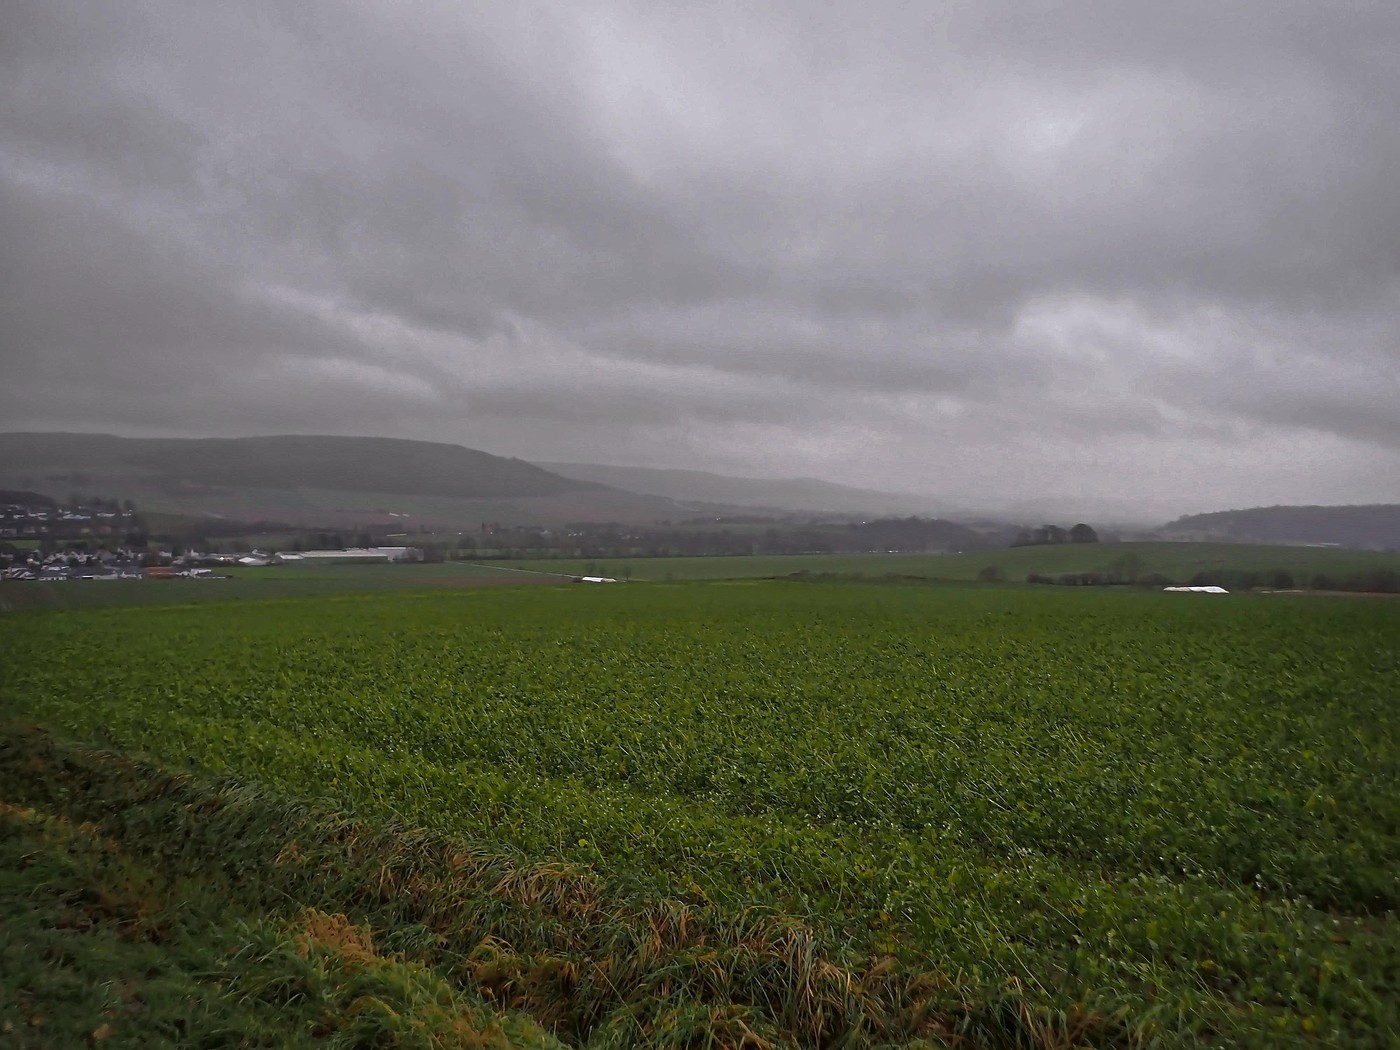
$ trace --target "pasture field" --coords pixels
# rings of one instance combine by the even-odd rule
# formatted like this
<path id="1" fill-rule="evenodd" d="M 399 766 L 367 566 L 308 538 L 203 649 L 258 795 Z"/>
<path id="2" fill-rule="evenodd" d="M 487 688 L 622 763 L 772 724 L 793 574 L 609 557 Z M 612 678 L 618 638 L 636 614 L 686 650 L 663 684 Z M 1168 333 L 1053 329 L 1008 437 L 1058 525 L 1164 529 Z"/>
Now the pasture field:
<path id="1" fill-rule="evenodd" d="M 323 597 L 444 587 L 560 584 L 577 575 L 606 575 L 635 582 L 668 582 L 772 578 L 800 574 L 876 579 L 903 577 L 945 581 L 974 581 L 985 566 L 997 566 L 1010 584 L 1020 583 L 1032 572 L 1051 576 L 1107 570 L 1126 555 L 1137 559 L 1139 574 L 1156 573 L 1184 582 L 1201 571 L 1271 572 L 1280 568 L 1293 574 L 1303 588 L 1319 573 L 1337 580 L 1379 569 L 1400 572 L 1400 554 L 1336 549 L 1236 544 L 1158 542 L 1028 547 L 950 555 L 890 554 L 495 560 L 408 564 L 295 563 L 268 567 L 230 567 L 219 570 L 233 578 L 215 581 L 70 581 L 60 584 L 0 581 L 0 612 L 141 604 L 180 604 L 287 597 Z"/>
<path id="2" fill-rule="evenodd" d="M 0 613 L 24 610 L 59 609 L 137 605 L 176 605 L 298 597 L 325 598 L 361 593 L 382 593 L 440 587 L 519 586 L 567 583 L 567 576 L 522 570 L 495 563 L 451 562 L 435 564 L 297 564 L 262 567 L 228 567 L 215 570 L 229 578 L 214 580 L 76 580 L 57 583 L 30 581 L 0 581 Z"/>
<path id="3" fill-rule="evenodd" d="M 999 566 L 1009 582 L 1021 582 L 1031 573 L 1054 576 L 1107 570 L 1126 555 L 1137 559 L 1137 574 L 1158 573 L 1184 582 L 1200 571 L 1223 570 L 1268 572 L 1281 569 L 1293 574 L 1301 587 L 1317 574 L 1341 578 L 1375 569 L 1400 570 L 1400 554 L 1330 548 L 1220 543 L 1146 542 L 1033 546 L 952 554 L 890 554 L 741 556 L 653 558 L 540 559 L 513 563 L 523 567 L 580 574 L 588 571 L 620 577 L 630 568 L 632 580 L 649 581 L 778 577 L 800 572 L 837 574 L 875 578 L 892 574 L 948 580 L 974 580 L 986 566 Z"/>
<path id="4" fill-rule="evenodd" d="M 1399 1038 L 1400 904 L 1400 603 L 1321 598 L 1302 602 L 1115 591 L 772 581 L 635 587 L 479 589 L 179 607 L 26 612 L 6 617 L 0 692 L 6 719 L 158 764 L 146 772 L 72 748 L 46 760 L 34 738 L 11 733 L 0 772 L 8 803 L 60 810 L 182 864 L 222 865 L 235 895 L 275 881 L 268 898 L 293 899 L 281 880 L 315 850 L 345 850 L 343 860 L 294 885 L 441 975 L 454 975 L 467 994 L 527 1012 L 574 1045 L 819 1045 L 1390 1046 Z M 380 830 L 364 842 L 342 831 L 286 843 L 302 816 L 255 821 L 254 793 L 317 800 L 326 811 Z M 422 843 L 383 862 L 406 826 L 471 846 L 471 864 Z M 379 887 L 327 901 L 326 886 L 367 865 Z M 438 857 L 465 881 L 447 892 L 422 857 Z M 157 789 L 161 768 L 199 774 Z M 114 806 L 126 791 L 141 797 L 136 817 Z"/>

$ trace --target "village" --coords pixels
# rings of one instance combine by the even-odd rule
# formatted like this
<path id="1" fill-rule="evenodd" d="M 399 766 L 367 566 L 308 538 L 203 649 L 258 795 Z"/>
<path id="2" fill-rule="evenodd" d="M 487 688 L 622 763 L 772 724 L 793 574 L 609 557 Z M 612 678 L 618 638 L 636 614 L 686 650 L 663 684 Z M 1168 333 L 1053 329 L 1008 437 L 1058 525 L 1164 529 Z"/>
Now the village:
<path id="1" fill-rule="evenodd" d="M 211 580 L 228 578 L 218 570 L 228 566 L 260 567 L 297 563 L 351 562 L 356 563 L 421 561 L 424 555 L 417 547 L 397 546 L 275 551 L 255 549 L 238 553 L 225 553 L 149 543 L 144 520 L 129 501 L 73 499 L 65 503 L 31 493 L 6 493 L 7 501 L 0 503 L 0 579 L 26 581 L 169 579 Z"/>
<path id="2" fill-rule="evenodd" d="M 385 563 L 421 560 L 421 553 L 414 547 L 381 547 L 285 552 L 256 551 L 240 555 L 188 551 L 179 554 L 157 549 L 138 550 L 119 546 L 111 550 L 103 548 L 92 552 L 73 547 L 46 552 L 35 550 L 22 554 L 0 552 L 0 578 L 7 580 L 41 581 L 144 579 L 188 579 L 209 580 L 229 578 L 216 570 L 224 566 L 263 567 L 304 562 Z"/>
<path id="3" fill-rule="evenodd" d="M 84 501 L 74 500 L 65 505 L 55 500 L 33 493 L 6 493 L 0 503 L 0 540 L 40 540 L 86 536 L 109 536 L 128 531 L 137 517 L 134 506 L 128 501 L 95 499 Z"/>

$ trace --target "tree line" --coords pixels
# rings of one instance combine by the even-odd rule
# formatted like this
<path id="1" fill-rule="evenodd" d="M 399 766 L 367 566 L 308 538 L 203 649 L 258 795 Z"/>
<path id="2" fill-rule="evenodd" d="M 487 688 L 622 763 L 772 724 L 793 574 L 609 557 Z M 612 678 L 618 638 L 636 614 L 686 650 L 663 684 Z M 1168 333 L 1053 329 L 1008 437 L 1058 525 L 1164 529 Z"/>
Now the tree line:
<path id="1" fill-rule="evenodd" d="M 1010 545 L 1014 547 L 1040 545 L 1050 545 L 1068 543 L 1095 543 L 1099 541 L 1096 531 L 1087 523 L 1078 523 L 1068 529 L 1052 524 L 1044 524 L 1034 529 L 1021 529 Z"/>

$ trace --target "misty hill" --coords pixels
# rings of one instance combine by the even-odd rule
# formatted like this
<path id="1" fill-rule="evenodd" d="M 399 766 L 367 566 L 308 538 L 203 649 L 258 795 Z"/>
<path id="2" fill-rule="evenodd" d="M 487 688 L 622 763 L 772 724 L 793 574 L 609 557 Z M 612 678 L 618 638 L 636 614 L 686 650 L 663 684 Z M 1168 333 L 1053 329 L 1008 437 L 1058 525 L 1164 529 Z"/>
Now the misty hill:
<path id="1" fill-rule="evenodd" d="M 728 476 L 703 471 L 630 467 L 593 464 L 549 462 L 537 465 L 565 477 L 676 500 L 778 510 L 879 515 L 933 514 L 940 510 L 939 499 L 861 489 L 810 478 L 782 479 L 759 479 Z"/>
<path id="2" fill-rule="evenodd" d="M 310 436 L 283 436 L 222 439 L 132 439 L 105 435 L 58 433 L 0 433 L 0 477 L 33 479 L 22 487 L 49 491 L 57 484 L 79 489 L 120 487 L 122 480 L 173 489 L 210 488 L 296 489 L 301 488 L 468 498 L 514 496 L 551 496 L 599 488 L 597 484 L 559 476 L 525 462 L 454 445 L 385 438 Z"/>
<path id="3" fill-rule="evenodd" d="M 1352 506 L 1278 506 L 1226 511 L 1185 516 L 1162 527 L 1162 535 L 1174 538 L 1284 544 L 1336 544 L 1347 547 L 1379 549 L 1400 549 L 1400 505 L 1356 505 Z"/>
<path id="4" fill-rule="evenodd" d="M 41 507 L 56 509 L 59 505 L 58 500 L 51 496 L 30 491 L 20 491 L 0 489 L 0 506 Z"/>
<path id="5" fill-rule="evenodd" d="M 576 521 L 645 523 L 688 516 L 692 512 L 660 497 L 639 495 L 556 475 L 527 463 L 453 445 L 382 438 L 266 437 L 235 439 L 132 439 L 101 435 L 53 433 L 0 433 L 0 486 L 65 499 L 74 494 L 132 500 L 142 511 L 250 522 L 266 521 L 313 527 L 393 526 L 397 530 L 422 526 L 460 528 L 491 520 L 550 527 Z"/>

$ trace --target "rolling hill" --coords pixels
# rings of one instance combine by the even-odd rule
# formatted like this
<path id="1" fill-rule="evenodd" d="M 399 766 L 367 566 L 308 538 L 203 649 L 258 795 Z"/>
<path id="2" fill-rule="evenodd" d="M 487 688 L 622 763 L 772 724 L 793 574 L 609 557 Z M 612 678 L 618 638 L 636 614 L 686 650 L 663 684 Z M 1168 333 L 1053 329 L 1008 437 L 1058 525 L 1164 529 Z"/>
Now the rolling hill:
<path id="1" fill-rule="evenodd" d="M 556 474 L 584 482 L 591 482 L 679 501 L 692 501 L 788 512 L 888 515 L 936 515 L 948 512 L 947 502 L 938 498 L 861 489 L 810 478 L 778 479 L 743 478 L 701 471 L 631 467 L 579 463 L 543 462 L 536 464 Z"/>
<path id="2" fill-rule="evenodd" d="M 1192 515 L 1177 519 L 1162 527 L 1161 532 L 1166 538 L 1284 544 L 1321 544 L 1384 550 L 1400 550 L 1400 505 L 1354 505 L 1350 506 L 1275 506 Z"/>
<path id="3" fill-rule="evenodd" d="M 567 478 L 526 462 L 449 444 L 370 437 L 285 436 L 220 439 L 139 439 L 89 433 L 0 433 L 0 487 L 27 490 L 62 499 L 74 493 L 133 500 L 142 510 L 247 521 L 268 520 L 298 525 L 337 526 L 404 519 L 441 524 L 502 520 L 523 524 L 549 524 L 580 520 L 646 522 L 680 516 L 686 511 L 667 499 L 621 491 L 596 482 Z"/>
<path id="4" fill-rule="evenodd" d="M 528 463 L 454 445 L 384 438 L 307 436 L 188 439 L 135 439 L 96 434 L 48 433 L 0 433 L 0 468 L 6 476 L 32 477 L 41 491 L 58 483 L 82 487 L 100 480 L 128 478 L 176 490 L 188 488 L 322 489 L 470 498 L 512 496 L 549 496 L 600 488 L 596 483 L 562 477 Z"/>

